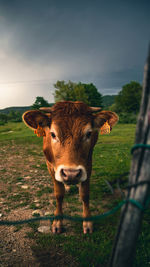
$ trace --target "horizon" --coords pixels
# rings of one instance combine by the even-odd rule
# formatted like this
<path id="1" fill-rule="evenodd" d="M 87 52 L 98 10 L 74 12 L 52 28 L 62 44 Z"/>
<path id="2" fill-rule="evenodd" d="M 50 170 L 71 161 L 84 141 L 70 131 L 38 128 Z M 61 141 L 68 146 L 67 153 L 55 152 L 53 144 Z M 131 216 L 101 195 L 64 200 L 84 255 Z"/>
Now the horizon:
<path id="1" fill-rule="evenodd" d="M 0 108 L 0 111 L 3 110 L 11 108 L 25 108 L 23 107 L 27 108 L 25 107 L 30 107 L 35 103 L 30 104 L 32 105 L 17 106 L 10 106 L 2 108 Z M 114 95 L 102 95 L 102 97 L 107 96 L 116 96 L 116 94 L 112 94 Z M 55 102 L 49 102 L 49 104 L 55 104 Z M 46 100 L 48 99 L 43 98 Z"/>

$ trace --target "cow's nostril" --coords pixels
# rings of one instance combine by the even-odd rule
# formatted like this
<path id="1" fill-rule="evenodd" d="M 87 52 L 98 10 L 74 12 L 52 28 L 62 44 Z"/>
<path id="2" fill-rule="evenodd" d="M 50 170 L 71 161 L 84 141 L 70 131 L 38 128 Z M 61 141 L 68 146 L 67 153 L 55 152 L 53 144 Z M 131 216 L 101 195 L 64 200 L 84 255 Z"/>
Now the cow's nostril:
<path id="1" fill-rule="evenodd" d="M 81 177 L 82 171 L 83 170 L 79 169 L 77 175 L 76 174 L 77 179 L 79 177 Z"/>
<path id="2" fill-rule="evenodd" d="M 61 169 L 61 174 L 64 178 L 65 177 L 67 176 L 64 170 L 65 169 Z"/>

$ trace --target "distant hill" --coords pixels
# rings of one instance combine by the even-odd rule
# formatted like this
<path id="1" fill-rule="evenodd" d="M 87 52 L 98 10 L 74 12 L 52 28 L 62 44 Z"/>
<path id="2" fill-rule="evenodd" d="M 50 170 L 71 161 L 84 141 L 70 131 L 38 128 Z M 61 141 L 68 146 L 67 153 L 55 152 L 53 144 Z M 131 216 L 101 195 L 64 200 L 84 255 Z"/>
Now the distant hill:
<path id="1" fill-rule="evenodd" d="M 9 114 L 10 111 L 16 111 L 21 113 L 22 115 L 25 111 L 30 110 L 34 109 L 30 106 L 24 106 L 18 107 L 19 106 L 15 107 L 10 107 L 2 109 L 0 109 L 0 113 L 7 114 Z M 54 103 L 50 103 L 51 107 L 53 104 Z"/>
<path id="2" fill-rule="evenodd" d="M 0 113 L 7 114 L 9 114 L 10 111 L 17 111 L 21 113 L 22 114 L 26 111 L 31 109 L 31 106 L 25 106 L 21 107 L 9 107 L 4 109 L 0 109 Z"/>
<path id="3" fill-rule="evenodd" d="M 115 99 L 116 95 L 104 95 L 102 99 L 103 101 L 104 108 L 107 108 L 112 105 L 115 101 Z"/>

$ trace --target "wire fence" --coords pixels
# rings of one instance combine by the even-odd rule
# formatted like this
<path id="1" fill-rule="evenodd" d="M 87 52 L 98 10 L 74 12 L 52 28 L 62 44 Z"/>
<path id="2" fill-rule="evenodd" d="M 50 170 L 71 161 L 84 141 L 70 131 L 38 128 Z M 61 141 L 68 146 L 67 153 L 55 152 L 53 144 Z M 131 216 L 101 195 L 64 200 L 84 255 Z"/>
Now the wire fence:
<path id="1" fill-rule="evenodd" d="M 134 199 L 127 199 L 122 201 L 112 209 L 104 213 L 97 215 L 84 218 L 85 217 L 75 216 L 64 215 L 54 216 L 55 215 L 49 216 L 40 216 L 24 220 L 9 221 L 5 220 L 0 220 L 0 227 L 1 225 L 12 226 L 19 225 L 43 220 L 44 221 L 51 220 L 49 221 L 65 219 L 66 220 L 78 222 L 89 221 L 98 221 L 106 217 L 115 213 L 123 206 L 128 203 L 129 204 L 130 203 L 135 206 L 143 212 L 148 208 L 150 201 L 150 196 L 149 196 L 146 201 L 145 205 L 144 206 L 138 201 Z M 131 190 L 131 189 L 145 184 L 149 184 L 150 186 L 150 181 L 141 181 L 134 184 L 127 186 L 127 190 Z M 145 149 L 150 149 L 150 145 L 144 144 L 137 144 L 132 147 L 131 152 L 132 154 L 136 149 L 140 148 Z"/>

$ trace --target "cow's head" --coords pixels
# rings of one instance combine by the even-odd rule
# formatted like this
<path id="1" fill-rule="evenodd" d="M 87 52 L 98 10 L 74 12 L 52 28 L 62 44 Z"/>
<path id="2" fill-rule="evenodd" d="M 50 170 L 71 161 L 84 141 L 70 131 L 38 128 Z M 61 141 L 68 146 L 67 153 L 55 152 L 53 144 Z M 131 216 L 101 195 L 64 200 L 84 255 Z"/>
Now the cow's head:
<path id="1" fill-rule="evenodd" d="M 23 114 L 23 119 L 26 124 L 33 129 L 38 133 L 36 134 L 43 135 L 43 150 L 45 154 L 47 160 L 51 165 L 54 170 L 55 174 L 55 179 L 60 182 L 67 184 L 75 184 L 80 182 L 84 182 L 90 176 L 91 172 L 92 158 L 92 154 L 93 148 L 96 142 L 98 137 L 98 133 L 100 129 L 106 121 L 110 126 L 110 130 L 115 125 L 118 120 L 118 116 L 114 112 L 108 111 L 95 112 L 101 109 L 95 108 L 90 108 L 85 104 L 81 102 L 75 102 L 67 101 L 57 103 L 51 108 L 42 108 L 39 110 L 28 111 Z"/>

